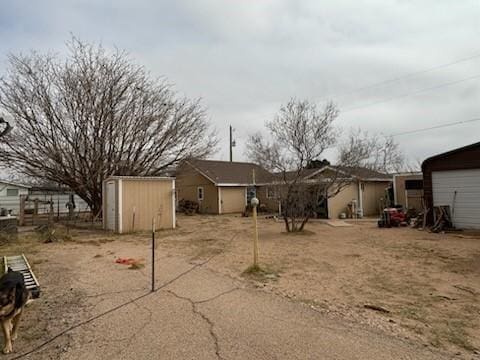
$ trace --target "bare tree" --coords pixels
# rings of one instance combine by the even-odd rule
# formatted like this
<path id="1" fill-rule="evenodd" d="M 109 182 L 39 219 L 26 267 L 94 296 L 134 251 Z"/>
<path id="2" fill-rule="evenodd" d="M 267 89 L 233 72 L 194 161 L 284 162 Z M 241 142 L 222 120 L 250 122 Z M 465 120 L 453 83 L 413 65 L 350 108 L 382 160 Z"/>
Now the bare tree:
<path id="1" fill-rule="evenodd" d="M 359 129 L 350 131 L 347 140 L 340 145 L 339 150 L 339 162 L 348 166 L 361 166 L 366 168 L 384 173 L 389 173 L 398 172 L 404 170 L 407 166 L 404 155 L 399 146 L 392 137 L 371 134 L 366 131 L 362 131 Z"/>
<path id="2" fill-rule="evenodd" d="M 269 141 L 260 134 L 251 135 L 248 140 L 246 153 L 249 159 L 276 173 L 276 188 L 277 198 L 281 202 L 284 221 L 287 232 L 293 232 L 302 231 L 310 218 L 325 204 L 327 199 L 339 193 L 341 189 L 351 182 L 351 178 L 337 166 L 324 167 L 322 163 L 322 175 L 320 179 L 310 177 L 312 165 L 322 156 L 325 150 L 335 145 L 338 132 L 333 124 L 338 115 L 338 110 L 332 103 L 328 103 L 321 111 L 315 105 L 305 100 L 301 101 L 292 99 L 286 105 L 281 107 L 279 112 L 274 119 L 266 124 L 271 140 Z"/>
<path id="3" fill-rule="evenodd" d="M 0 130 L 0 138 L 1 138 L 8 134 L 12 129 L 11 125 L 2 117 L 0 115 L 0 125 L 4 128 Z"/>
<path id="4" fill-rule="evenodd" d="M 9 68 L 6 76 L 0 80 L 0 107 L 9 117 L 14 125 L 12 131 L 1 140 L 0 147 L 0 158 L 4 165 L 29 176 L 54 182 L 68 186 L 87 202 L 96 215 L 101 210 L 102 198 L 102 181 L 109 175 L 160 175 L 163 169 L 189 157 L 203 157 L 212 152 L 216 143 L 215 136 L 209 129 L 204 110 L 199 101 L 178 97 L 164 80 L 152 79 L 143 67 L 134 64 L 124 52 L 117 50 L 110 53 L 101 46 L 86 44 L 74 38 L 67 43 L 68 55 L 64 60 L 57 56 L 33 52 L 28 55 L 8 55 Z"/>

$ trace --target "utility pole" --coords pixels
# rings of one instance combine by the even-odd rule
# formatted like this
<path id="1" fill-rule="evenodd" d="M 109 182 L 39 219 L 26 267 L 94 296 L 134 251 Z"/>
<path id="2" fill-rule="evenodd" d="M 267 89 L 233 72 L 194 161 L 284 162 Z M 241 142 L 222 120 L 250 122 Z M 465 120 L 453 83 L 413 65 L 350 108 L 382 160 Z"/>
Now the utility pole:
<path id="1" fill-rule="evenodd" d="M 229 140 L 230 138 L 229 142 L 230 160 L 231 163 L 233 160 L 233 147 L 237 146 L 236 145 L 235 141 L 233 138 L 233 130 L 234 130 L 230 124 L 229 129 L 229 135 L 230 133 Z"/>

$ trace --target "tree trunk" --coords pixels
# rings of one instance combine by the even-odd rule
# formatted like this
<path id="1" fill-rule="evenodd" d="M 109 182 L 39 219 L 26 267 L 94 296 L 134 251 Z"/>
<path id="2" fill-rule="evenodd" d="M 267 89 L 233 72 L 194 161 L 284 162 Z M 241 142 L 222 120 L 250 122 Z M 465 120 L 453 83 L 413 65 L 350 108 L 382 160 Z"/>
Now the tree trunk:
<path id="1" fill-rule="evenodd" d="M 298 231 L 300 231 L 300 232 L 304 230 L 304 226 L 305 226 L 309 219 L 309 217 L 306 217 L 302 222 L 300 227 Z"/>
<path id="2" fill-rule="evenodd" d="M 282 217 L 284 218 L 285 226 L 287 234 L 289 231 L 290 233 L 290 226 L 289 221 L 287 216 Z"/>

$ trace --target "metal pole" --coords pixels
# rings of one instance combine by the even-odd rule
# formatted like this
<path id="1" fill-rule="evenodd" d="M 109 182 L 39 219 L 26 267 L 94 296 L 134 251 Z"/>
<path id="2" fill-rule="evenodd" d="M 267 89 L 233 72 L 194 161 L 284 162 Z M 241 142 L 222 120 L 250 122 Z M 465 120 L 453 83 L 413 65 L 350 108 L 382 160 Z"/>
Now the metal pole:
<path id="1" fill-rule="evenodd" d="M 230 158 L 230 162 L 234 161 L 233 160 L 233 153 L 232 146 L 233 148 L 232 143 L 233 142 L 232 135 L 232 127 L 230 124 L 229 129 L 229 144 Z"/>
<path id="2" fill-rule="evenodd" d="M 253 206 L 253 210 L 254 230 L 254 255 L 253 253 L 254 257 L 253 266 L 256 267 L 258 266 L 258 234 L 257 215 L 257 206 L 255 203 Z"/>
<path id="3" fill-rule="evenodd" d="M 151 257 L 152 268 L 151 271 L 151 292 L 154 292 L 155 290 L 155 218 L 152 218 L 152 247 L 151 252 L 152 250 Z"/>

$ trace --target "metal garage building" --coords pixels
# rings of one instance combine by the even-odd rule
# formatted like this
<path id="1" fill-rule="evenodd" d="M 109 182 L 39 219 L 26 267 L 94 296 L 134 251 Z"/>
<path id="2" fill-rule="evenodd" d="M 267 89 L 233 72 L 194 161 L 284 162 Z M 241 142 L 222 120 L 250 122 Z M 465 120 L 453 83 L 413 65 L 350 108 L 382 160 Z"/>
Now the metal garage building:
<path id="1" fill-rule="evenodd" d="M 136 231 L 152 230 L 152 219 L 155 218 L 156 226 L 157 229 L 164 229 L 175 228 L 175 179 L 166 177 L 142 177 L 114 176 L 106 179 L 103 184 L 103 223 L 104 229 L 114 231 L 118 233 L 124 233 Z"/>
<path id="2" fill-rule="evenodd" d="M 433 209 L 433 206 L 450 205 L 453 224 L 456 228 L 465 229 L 480 229 L 480 142 L 431 157 L 425 160 L 422 165 L 424 184 L 424 197 L 428 208 Z M 430 211 L 427 219 L 430 224 L 434 222 L 432 211 Z"/>

